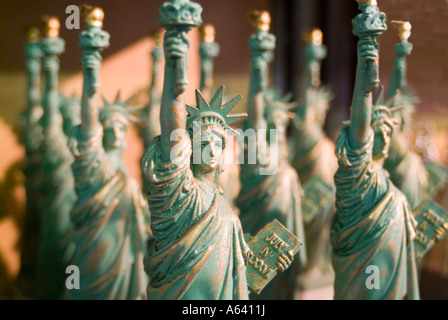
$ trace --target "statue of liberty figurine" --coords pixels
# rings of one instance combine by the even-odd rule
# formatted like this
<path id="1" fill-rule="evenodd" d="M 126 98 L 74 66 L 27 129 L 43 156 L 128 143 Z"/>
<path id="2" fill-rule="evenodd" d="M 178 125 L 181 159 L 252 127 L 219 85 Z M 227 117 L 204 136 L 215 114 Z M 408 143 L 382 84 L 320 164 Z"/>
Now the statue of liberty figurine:
<path id="1" fill-rule="evenodd" d="M 78 198 L 71 214 L 71 219 L 75 228 L 73 240 L 77 245 L 72 261 L 80 269 L 80 279 L 79 288 L 70 292 L 70 299 L 120 300 L 144 298 L 147 279 L 143 269 L 146 236 L 144 228 L 144 212 L 147 208 L 138 184 L 130 175 L 122 158 L 122 154 L 126 147 L 126 130 L 130 122 L 137 119 L 129 113 L 126 102 L 121 102 L 119 96 L 111 103 L 104 99 L 105 106 L 99 109 L 97 101 L 97 91 L 99 87 L 99 72 L 102 59 L 99 52 L 109 45 L 109 34 L 102 30 L 104 11 L 97 7 L 83 6 L 81 12 L 87 24 L 87 30 L 80 34 L 80 44 L 83 49 L 83 70 L 84 80 L 81 107 L 81 125 L 74 129 L 72 148 L 75 159 L 72 167 L 75 179 L 75 188 Z"/>
<path id="2" fill-rule="evenodd" d="M 333 178 L 337 168 L 337 160 L 334 154 L 335 147 L 333 142 L 328 138 L 323 129 L 332 94 L 329 90 L 321 86 L 320 72 L 322 60 L 326 57 L 326 47 L 322 43 L 322 32 L 318 29 L 303 32 L 303 38 L 307 41 L 306 50 L 306 56 L 305 69 L 303 83 L 303 88 L 301 92 L 302 101 L 296 113 L 291 141 L 292 159 L 291 163 L 298 173 L 302 184 L 305 185 L 314 177 L 319 176 L 326 184 L 333 185 Z"/>
<path id="3" fill-rule="evenodd" d="M 305 287 L 322 285 L 327 282 L 332 282 L 331 252 L 329 234 L 330 225 L 334 208 L 334 175 L 337 169 L 337 160 L 335 154 L 335 143 L 325 134 L 324 127 L 327 113 L 332 95 L 331 91 L 321 85 L 320 73 L 322 60 L 327 56 L 326 46 L 322 43 L 323 37 L 321 30 L 316 28 L 309 31 L 303 31 L 303 38 L 307 42 L 305 55 L 306 55 L 302 88 L 301 92 L 302 100 L 294 118 L 292 134 L 290 139 L 291 163 L 298 173 L 301 182 L 305 189 L 305 194 L 303 198 L 303 217 L 305 232 L 305 240 L 307 248 L 307 268 L 302 280 Z M 313 194 L 307 194 L 316 192 L 317 187 L 326 200 L 322 201 L 323 197 L 318 197 L 318 202 L 313 201 Z"/>
<path id="4" fill-rule="evenodd" d="M 353 21 L 353 32 L 360 38 L 358 42 L 358 63 L 350 119 L 347 126 L 341 132 L 336 147 L 339 167 L 335 175 L 336 197 L 336 211 L 331 228 L 331 240 L 333 248 L 333 265 L 335 272 L 335 299 L 355 299 L 382 300 L 419 299 L 419 294 L 414 245 L 416 223 L 405 195 L 392 183 L 383 167 L 383 163 L 388 154 L 392 134 L 396 123 L 389 108 L 381 105 L 372 105 L 372 93 L 378 86 L 378 50 L 377 37 L 387 29 L 385 13 L 380 12 L 374 0 L 357 0 L 362 11 Z M 374 272 L 378 275 L 369 278 Z"/>
<path id="5" fill-rule="evenodd" d="M 73 176 L 70 169 L 73 159 L 67 144 L 67 140 L 64 134 L 62 118 L 60 111 L 60 96 L 58 92 L 58 80 L 59 62 L 58 55 L 64 52 L 64 40 L 59 38 L 59 32 L 60 24 L 58 19 L 54 17 L 43 17 L 44 37 L 40 43 L 43 54 L 43 66 L 45 78 L 45 86 L 42 104 L 44 111 L 41 119 L 43 134 L 43 139 L 41 145 L 42 164 L 44 172 L 42 183 L 43 198 L 41 202 L 41 237 L 38 256 L 37 271 L 38 276 L 37 283 L 38 290 L 36 298 L 41 299 L 62 299 L 65 293 L 66 267 L 70 265 L 73 252 L 73 245 L 71 241 L 72 227 L 70 220 L 70 213 L 76 198 Z"/>
<path id="6" fill-rule="evenodd" d="M 247 299 L 249 294 L 247 285 L 245 255 L 250 250 L 245 241 L 239 220 L 224 197 L 218 181 L 222 166 L 222 152 L 224 148 L 229 125 L 246 115 L 244 114 L 228 114 L 242 97 L 236 97 L 223 104 L 223 87 L 220 87 L 208 103 L 199 91 L 196 91 L 197 106 L 185 105 L 183 95 L 187 85 L 186 73 L 189 44 L 187 32 L 201 23 L 201 8 L 198 4 L 185 0 L 174 0 L 161 5 L 159 23 L 167 29 L 164 38 L 164 48 L 166 63 L 161 109 L 161 135 L 153 140 L 142 161 L 142 168 L 151 187 L 147 196 L 151 214 L 151 224 L 154 240 L 145 260 L 145 269 L 149 276 L 150 280 L 147 290 L 148 299 L 222 300 Z M 290 261 L 284 261 L 285 267 L 289 266 Z"/>
<path id="7" fill-rule="evenodd" d="M 43 170 L 41 162 L 40 146 L 42 141 L 42 128 L 40 122 L 43 112 L 41 104 L 40 87 L 40 77 L 42 53 L 39 42 L 39 29 L 36 27 L 29 27 L 27 31 L 28 42 L 25 47 L 26 63 L 26 67 L 28 79 L 27 86 L 27 105 L 19 120 L 21 128 L 22 139 L 25 149 L 25 162 L 23 170 L 25 176 L 26 206 L 21 242 L 21 264 L 20 271 L 17 278 L 17 285 L 22 296 L 29 298 L 34 298 L 37 293 L 36 281 L 37 273 L 37 257 L 40 239 L 41 214 L 40 207 L 40 202 L 42 198 L 41 187 L 43 176 Z"/>
<path id="8" fill-rule="evenodd" d="M 241 165 L 240 174 L 241 190 L 236 200 L 236 204 L 240 210 L 240 217 L 243 230 L 254 235 L 273 219 L 276 219 L 300 239 L 305 239 L 302 219 L 301 202 L 302 190 L 298 176 L 294 169 L 287 160 L 287 152 L 286 129 L 292 114 L 289 110 L 289 105 L 274 92 L 268 90 L 266 85 L 267 79 L 268 64 L 271 60 L 275 44 L 275 36 L 269 33 L 270 21 L 270 14 L 266 11 L 254 11 L 248 16 L 256 29 L 249 39 L 249 46 L 252 50 L 251 63 L 251 74 L 248 113 L 248 119 L 245 125 L 245 129 L 255 129 L 252 140 L 250 136 L 244 146 L 244 161 L 240 161 Z M 290 269 L 280 274 L 268 284 L 260 294 L 251 298 L 264 300 L 271 299 L 294 299 L 298 292 L 297 277 L 300 272 L 304 270 L 306 263 L 306 251 L 303 247 Z M 256 152 L 257 159 L 253 159 Z M 252 147 L 256 147 L 255 153 Z"/>
<path id="9" fill-rule="evenodd" d="M 412 89 L 408 86 L 406 76 L 407 65 L 406 60 L 406 56 L 410 54 L 413 48 L 412 44 L 408 42 L 411 32 L 411 23 L 403 21 L 392 21 L 392 24 L 398 29 L 401 42 L 396 45 L 395 49 L 397 56 L 394 62 L 388 94 L 388 104 L 395 106 L 403 106 L 396 113 L 401 123 L 392 137 L 389 156 L 385 162 L 384 166 L 390 174 L 390 179 L 407 197 L 411 208 L 414 209 L 425 199 L 434 195 L 438 188 L 444 184 L 448 175 L 447 170 L 433 163 L 425 164 L 422 156 L 415 151 L 411 146 L 411 140 L 413 132 L 413 115 L 415 111 L 414 105 L 418 101 Z M 431 169 L 437 170 L 433 175 Z"/>

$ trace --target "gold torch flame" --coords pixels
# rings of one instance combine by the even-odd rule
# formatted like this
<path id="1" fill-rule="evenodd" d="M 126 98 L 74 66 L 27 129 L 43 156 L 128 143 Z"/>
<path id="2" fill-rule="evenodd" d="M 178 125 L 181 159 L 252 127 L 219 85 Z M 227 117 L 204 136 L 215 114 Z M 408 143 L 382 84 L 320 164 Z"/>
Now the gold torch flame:
<path id="1" fill-rule="evenodd" d="M 268 11 L 262 11 L 254 10 L 248 14 L 248 17 L 253 26 L 258 30 L 268 32 L 270 29 L 271 17 Z"/>

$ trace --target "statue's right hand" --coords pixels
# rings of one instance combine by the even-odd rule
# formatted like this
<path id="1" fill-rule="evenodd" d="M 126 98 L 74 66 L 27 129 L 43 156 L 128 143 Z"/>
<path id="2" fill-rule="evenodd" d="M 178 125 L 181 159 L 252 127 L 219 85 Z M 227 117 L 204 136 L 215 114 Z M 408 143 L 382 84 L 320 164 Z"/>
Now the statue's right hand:
<path id="1" fill-rule="evenodd" d="M 367 39 L 361 39 L 358 43 L 358 55 L 359 63 L 364 64 L 368 62 L 374 62 L 378 61 L 379 57 L 378 50 L 378 45 L 375 40 Z"/>
<path id="2" fill-rule="evenodd" d="M 84 70 L 85 69 L 87 69 L 100 70 L 102 58 L 98 51 L 87 51 L 83 53 L 82 62 Z"/>
<path id="3" fill-rule="evenodd" d="M 166 59 L 179 59 L 187 56 L 189 51 L 189 41 L 183 33 L 176 32 L 172 32 L 166 31 L 164 39 L 164 51 Z"/>

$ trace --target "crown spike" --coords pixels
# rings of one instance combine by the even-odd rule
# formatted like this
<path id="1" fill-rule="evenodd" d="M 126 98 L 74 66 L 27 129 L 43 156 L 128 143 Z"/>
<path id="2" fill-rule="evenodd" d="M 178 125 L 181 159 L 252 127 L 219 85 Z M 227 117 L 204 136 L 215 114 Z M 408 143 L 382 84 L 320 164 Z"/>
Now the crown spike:
<path id="1" fill-rule="evenodd" d="M 204 97 L 201 92 L 197 89 L 196 88 L 195 95 L 196 93 L 196 98 L 198 105 L 199 110 L 202 110 L 206 107 L 210 108 L 210 106 L 206 101 Z"/>
<path id="2" fill-rule="evenodd" d="M 120 102 L 121 91 L 120 89 L 117 93 L 114 103 L 115 104 L 119 104 Z"/>
<path id="3" fill-rule="evenodd" d="M 224 104 L 221 108 L 221 110 L 229 110 L 226 112 L 226 116 L 234 107 L 242 98 L 242 96 L 240 95 L 238 95 Z"/>
<path id="4" fill-rule="evenodd" d="M 103 93 L 102 97 L 103 101 L 105 107 L 109 107 L 111 105 Z"/>
<path id="5" fill-rule="evenodd" d="M 227 125 L 229 125 L 233 123 L 242 118 L 247 117 L 247 113 L 237 113 L 239 114 L 235 114 L 227 115 L 226 117 L 226 121 Z"/>
<path id="6" fill-rule="evenodd" d="M 220 86 L 212 98 L 212 100 L 210 101 L 210 105 L 213 109 L 214 108 L 217 106 L 221 107 L 222 105 L 223 97 L 224 85 Z M 217 104 L 218 102 L 218 106 Z"/>

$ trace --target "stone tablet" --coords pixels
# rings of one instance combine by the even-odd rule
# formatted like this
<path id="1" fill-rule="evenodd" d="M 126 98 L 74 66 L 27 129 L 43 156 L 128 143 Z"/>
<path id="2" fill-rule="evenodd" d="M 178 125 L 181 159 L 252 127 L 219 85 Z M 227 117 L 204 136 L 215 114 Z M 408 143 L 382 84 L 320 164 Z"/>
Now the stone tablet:
<path id="1" fill-rule="evenodd" d="M 258 295 L 262 290 L 275 276 L 278 272 L 278 268 L 279 262 L 278 257 L 285 253 L 290 252 L 294 255 L 297 254 L 302 244 L 300 240 L 280 223 L 276 218 L 262 229 L 249 241 L 248 245 L 250 249 L 246 254 L 247 268 L 247 283 L 250 290 Z"/>
<path id="2" fill-rule="evenodd" d="M 325 183 L 321 178 L 316 176 L 314 177 L 306 184 L 304 192 L 304 196 L 302 199 L 302 208 L 303 220 L 305 224 L 309 223 L 315 219 L 317 215 L 325 209 L 332 205 L 333 191 L 332 187 Z"/>
<path id="3" fill-rule="evenodd" d="M 418 227 L 416 229 L 416 236 L 414 240 L 416 258 L 421 259 L 434 244 L 436 242 L 440 241 L 446 235 L 448 228 L 448 213 L 441 207 L 432 201 L 430 200 L 426 200 L 419 205 L 413 212 L 414 216 L 418 223 Z"/>

